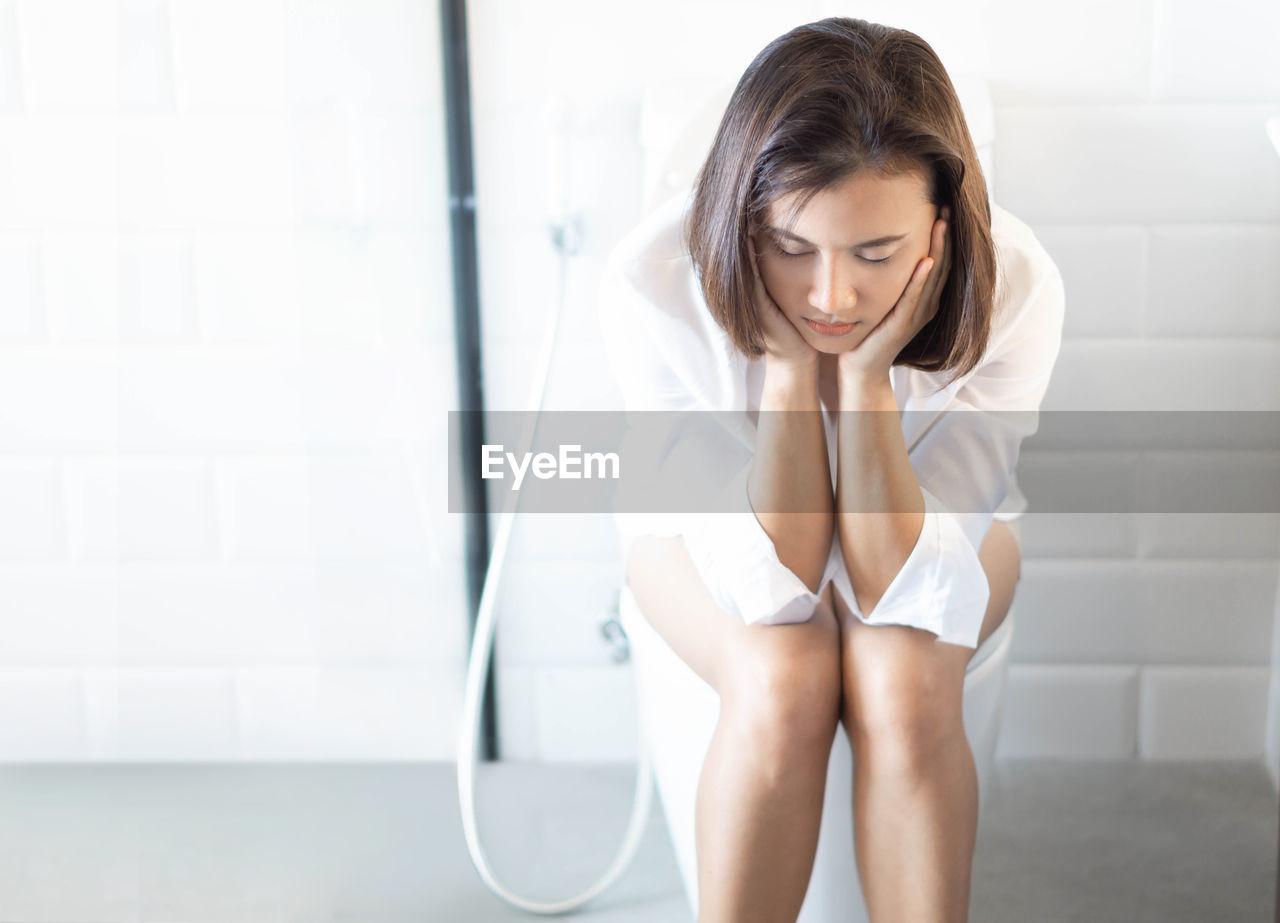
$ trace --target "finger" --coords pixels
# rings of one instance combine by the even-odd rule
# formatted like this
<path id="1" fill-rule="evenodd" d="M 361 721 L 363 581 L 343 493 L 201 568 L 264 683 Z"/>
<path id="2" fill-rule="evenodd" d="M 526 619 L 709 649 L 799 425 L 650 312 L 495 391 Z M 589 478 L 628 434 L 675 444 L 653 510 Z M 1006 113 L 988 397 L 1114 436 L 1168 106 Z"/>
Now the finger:
<path id="1" fill-rule="evenodd" d="M 946 223 L 940 219 L 933 222 L 933 233 L 929 240 L 929 259 L 933 260 L 933 265 L 939 265 L 945 255 L 946 241 Z M 933 293 L 938 291 L 937 278 L 941 274 L 930 272 L 928 282 L 924 286 L 923 298 L 933 297 Z"/>
<path id="2" fill-rule="evenodd" d="M 943 266 L 944 270 L 949 269 L 950 265 L 950 258 L 952 249 L 952 241 L 954 236 L 952 232 L 951 210 L 950 207 L 944 207 L 942 218 L 946 222 L 945 243 L 946 264 Z"/>
<path id="3" fill-rule="evenodd" d="M 950 236 L 947 222 L 940 220 L 935 227 L 935 238 L 931 244 L 930 255 L 935 261 L 936 271 L 931 272 L 923 297 L 925 299 L 936 299 L 939 294 L 944 283 L 950 266 Z"/>
<path id="4" fill-rule="evenodd" d="M 935 263 L 933 257 L 928 257 L 920 262 L 904 296 L 905 305 L 910 307 L 913 313 L 919 303 L 924 292 Z"/>
<path id="5" fill-rule="evenodd" d="M 927 257 L 919 262 L 898 300 L 890 310 L 867 335 L 865 342 L 881 335 L 883 331 L 890 329 L 903 329 L 913 323 L 920 300 L 934 263 L 933 258 Z"/>
<path id="6" fill-rule="evenodd" d="M 954 249 L 950 228 L 947 232 L 947 238 L 942 262 L 939 267 L 937 275 L 937 280 L 938 292 L 940 293 L 950 277 L 953 263 Z"/>
<path id="7" fill-rule="evenodd" d="M 949 219 L 944 234 L 944 245 L 943 258 L 938 275 L 939 291 L 949 277 L 953 263 L 954 251 L 954 236 Z"/>
<path id="8" fill-rule="evenodd" d="M 953 253 L 954 249 L 950 206 L 943 206 L 941 217 L 944 222 L 942 257 L 938 272 L 933 274 L 936 280 L 937 288 L 939 293 L 949 277 L 953 261 Z"/>

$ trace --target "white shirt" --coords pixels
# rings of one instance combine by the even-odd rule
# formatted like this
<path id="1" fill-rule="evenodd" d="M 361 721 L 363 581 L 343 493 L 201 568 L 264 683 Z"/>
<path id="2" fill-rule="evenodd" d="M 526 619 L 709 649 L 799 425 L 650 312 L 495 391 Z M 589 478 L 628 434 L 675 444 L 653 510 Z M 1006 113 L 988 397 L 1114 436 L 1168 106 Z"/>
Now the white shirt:
<path id="1" fill-rule="evenodd" d="M 701 578 L 721 606 L 749 624 L 781 624 L 807 621 L 827 584 L 833 582 L 850 610 L 866 624 L 908 625 L 931 631 L 944 641 L 975 648 L 991 591 L 977 553 L 993 518 L 1016 520 L 1028 507 L 1014 477 L 1021 441 L 1038 428 L 1038 411 L 1060 348 L 1064 316 L 1064 288 L 1056 265 L 1026 225 L 992 202 L 992 233 L 996 249 L 997 279 L 991 337 L 982 361 L 967 376 L 948 382 L 951 375 L 894 365 L 889 376 L 903 423 L 905 445 L 926 504 L 923 528 L 909 557 L 869 614 L 860 612 L 844 560 L 837 531 L 817 594 L 778 558 L 775 547 L 746 501 L 755 425 L 748 413 L 760 409 L 765 360 L 744 357 L 711 316 L 679 232 L 690 199 L 681 194 L 659 207 L 623 238 L 611 254 L 601 283 L 599 305 L 603 338 L 627 410 L 697 410 L 742 411 L 744 440 L 724 440 L 715 471 L 726 471 L 725 491 L 737 499 L 735 513 L 614 513 L 624 556 L 637 535 L 681 535 Z M 832 481 L 837 470 L 837 431 L 822 404 Z M 669 445 L 666 459 L 674 466 L 685 446 Z M 695 455 L 705 463 L 706 444 Z"/>

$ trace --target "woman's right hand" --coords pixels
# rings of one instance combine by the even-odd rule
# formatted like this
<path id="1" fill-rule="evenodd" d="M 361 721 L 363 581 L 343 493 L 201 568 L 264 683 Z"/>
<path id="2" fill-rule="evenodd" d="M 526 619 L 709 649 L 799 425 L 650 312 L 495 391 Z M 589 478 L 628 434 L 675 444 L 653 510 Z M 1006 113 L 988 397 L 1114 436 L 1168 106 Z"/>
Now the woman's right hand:
<path id="1" fill-rule="evenodd" d="M 818 363 L 820 353 L 811 346 L 796 327 L 782 311 L 766 290 L 758 266 L 758 254 L 754 235 L 749 235 L 748 241 L 755 284 L 755 307 L 765 328 L 765 346 L 767 362 L 801 366 Z"/>

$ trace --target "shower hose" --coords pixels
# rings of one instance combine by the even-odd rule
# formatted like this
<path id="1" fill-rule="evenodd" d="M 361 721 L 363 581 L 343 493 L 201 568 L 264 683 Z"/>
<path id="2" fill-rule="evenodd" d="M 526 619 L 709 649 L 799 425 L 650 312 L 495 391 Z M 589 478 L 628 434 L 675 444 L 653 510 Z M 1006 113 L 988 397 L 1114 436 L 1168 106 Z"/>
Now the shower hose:
<path id="1" fill-rule="evenodd" d="M 469 658 L 457 748 L 457 775 L 462 821 L 469 854 L 480 877 L 494 894 L 513 906 L 533 914 L 560 915 L 574 911 L 611 886 L 625 870 L 635 855 L 648 818 L 652 794 L 652 766 L 642 730 L 639 736 L 639 754 L 635 792 L 626 832 L 613 862 L 598 881 L 574 897 L 558 901 L 539 901 L 517 895 L 498 880 L 485 854 L 477 831 L 475 792 L 476 746 L 478 737 L 482 697 L 491 663 L 495 623 L 496 592 L 504 565 L 519 494 L 510 490 L 500 519 L 479 602 L 477 620 Z M 552 226 L 553 239 L 560 253 L 557 298 L 543 342 L 531 400 L 531 413 L 525 415 L 522 452 L 527 451 L 535 438 L 565 298 L 568 255 L 576 250 L 576 223 L 563 220 Z"/>

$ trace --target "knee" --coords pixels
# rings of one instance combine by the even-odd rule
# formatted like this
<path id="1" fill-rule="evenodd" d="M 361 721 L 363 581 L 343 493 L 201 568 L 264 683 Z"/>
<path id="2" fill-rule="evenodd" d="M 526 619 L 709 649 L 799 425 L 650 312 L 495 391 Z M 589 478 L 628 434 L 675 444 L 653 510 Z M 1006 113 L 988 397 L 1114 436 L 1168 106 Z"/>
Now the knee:
<path id="1" fill-rule="evenodd" d="M 840 719 L 842 693 L 838 654 L 811 650 L 767 657 L 745 658 L 737 664 L 733 679 L 721 693 L 722 714 L 727 717 L 731 727 L 749 743 L 753 754 L 781 770 L 798 759 L 809 758 L 824 760 L 828 757 Z"/>
<path id="2" fill-rule="evenodd" d="M 860 681 L 844 714 L 844 719 L 855 747 L 872 757 L 893 762 L 900 769 L 926 768 L 934 764 L 939 754 L 964 738 L 962 688 L 952 689 L 934 678 L 914 676 L 880 676 L 873 682 Z"/>

